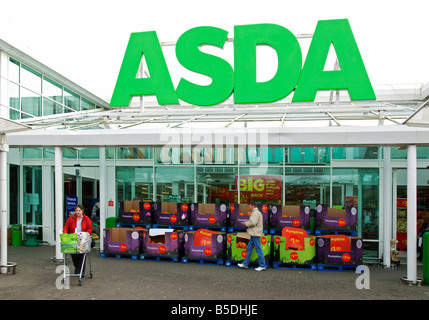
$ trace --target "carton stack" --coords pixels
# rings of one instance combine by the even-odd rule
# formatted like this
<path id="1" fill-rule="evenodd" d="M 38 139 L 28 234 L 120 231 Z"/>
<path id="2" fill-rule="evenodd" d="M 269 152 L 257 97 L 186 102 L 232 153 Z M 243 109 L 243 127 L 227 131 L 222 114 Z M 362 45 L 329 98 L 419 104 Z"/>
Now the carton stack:
<path id="1" fill-rule="evenodd" d="M 148 226 L 152 225 L 153 218 L 154 202 L 144 201 L 119 201 L 119 210 L 118 219 L 120 225 L 135 226 L 141 225 Z"/>
<path id="2" fill-rule="evenodd" d="M 273 267 L 278 268 L 306 268 L 314 270 L 317 270 L 316 261 L 316 237 L 308 234 L 303 228 L 284 227 L 282 231 L 282 235 L 273 235 Z"/>
<path id="3" fill-rule="evenodd" d="M 190 209 L 190 204 L 186 203 L 162 202 L 163 203 L 158 203 L 154 210 L 154 227 L 163 226 L 178 226 L 185 227 L 189 226 L 191 210 Z"/>
<path id="4" fill-rule="evenodd" d="M 272 234 L 280 233 L 283 228 L 285 227 L 302 228 L 308 231 L 310 230 L 310 206 L 306 205 L 300 205 L 302 206 L 294 205 L 271 205 L 271 223 L 270 225 Z"/>
<path id="5" fill-rule="evenodd" d="M 161 257 L 175 258 L 179 258 L 183 255 L 184 243 L 184 239 L 183 230 L 169 229 L 165 229 L 162 228 L 158 229 L 151 229 L 143 231 L 143 248 L 142 253 L 140 256 L 140 260 L 147 259 L 152 259 L 153 257 L 158 258 L 155 260 L 162 260 Z M 177 261 L 177 259 L 172 259 L 172 261 Z"/>
<path id="6" fill-rule="evenodd" d="M 123 256 L 131 257 L 134 261 L 137 259 L 139 254 L 142 252 L 142 233 L 145 229 L 119 228 L 111 228 L 107 229 L 104 229 L 104 251 L 103 256 L 107 257 L 113 255 L 119 258 Z"/>
<path id="7" fill-rule="evenodd" d="M 200 227 L 221 229 L 221 231 L 226 231 L 227 223 L 228 206 L 225 204 L 209 204 L 203 203 L 201 204 L 195 203 L 190 204 L 191 212 L 191 230 Z"/>
<path id="8" fill-rule="evenodd" d="M 319 270 L 329 270 L 331 269 L 345 271 L 351 270 L 354 271 L 356 267 L 362 263 L 362 239 L 357 237 L 351 237 L 344 235 L 325 235 L 325 236 L 317 238 L 317 261 Z"/>
<path id="9" fill-rule="evenodd" d="M 197 230 L 184 232 L 184 256 L 181 260 L 186 263 L 192 262 L 203 263 L 207 263 L 212 262 L 220 265 L 224 263 L 226 232 L 218 232 L 206 229 L 199 229 Z"/>
<path id="10" fill-rule="evenodd" d="M 232 203 L 230 206 L 230 214 L 228 232 L 231 233 L 235 232 L 235 231 L 247 229 L 248 228 L 242 224 L 250 218 L 251 213 L 247 204 Z M 264 204 L 258 204 L 258 210 L 262 213 L 263 219 L 263 223 L 264 233 L 268 233 L 269 223 L 269 213 L 268 206 Z"/>
<path id="11" fill-rule="evenodd" d="M 236 233 L 227 233 L 226 254 L 226 258 L 225 265 L 229 266 L 234 265 L 238 263 L 243 261 L 246 257 L 248 253 L 247 246 L 250 239 L 250 235 L 245 232 L 240 232 Z M 266 265 L 269 266 L 271 259 L 271 235 L 263 235 L 261 238 L 261 246 L 263 254 L 265 258 Z M 250 260 L 250 263 L 255 265 L 259 264 L 258 257 L 256 251 L 252 248 Z"/>
<path id="12" fill-rule="evenodd" d="M 316 208 L 316 223 L 315 221 L 316 234 L 331 233 L 333 231 L 350 232 L 351 235 L 356 235 L 357 217 L 357 207 L 353 206 L 347 206 L 343 209 L 330 208 L 324 204 L 319 204 Z"/>

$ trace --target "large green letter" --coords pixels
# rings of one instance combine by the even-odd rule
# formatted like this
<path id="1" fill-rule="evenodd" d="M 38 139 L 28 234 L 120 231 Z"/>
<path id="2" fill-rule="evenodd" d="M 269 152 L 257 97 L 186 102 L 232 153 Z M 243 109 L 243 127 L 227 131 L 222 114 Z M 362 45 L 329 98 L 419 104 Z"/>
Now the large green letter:
<path id="1" fill-rule="evenodd" d="M 205 86 L 193 84 L 185 79 L 181 79 L 176 90 L 178 97 L 182 100 L 194 105 L 205 106 L 215 105 L 227 99 L 231 94 L 233 90 L 233 79 L 234 75 L 233 70 L 229 63 L 220 58 L 200 51 L 199 47 L 206 44 L 222 48 L 226 41 L 228 32 L 219 28 L 211 27 L 198 27 L 189 30 L 181 35 L 176 44 L 176 56 L 181 65 L 189 70 L 209 76 L 212 80 L 210 85 Z"/>
<path id="2" fill-rule="evenodd" d="M 113 107 L 128 106 L 132 96 L 151 95 L 156 95 L 157 100 L 160 105 L 171 104 L 179 104 L 169 72 L 155 31 L 150 32 L 132 33 L 130 37 L 115 87 L 110 104 Z M 150 78 L 136 78 L 141 60 L 144 54 L 149 71 Z"/>
<path id="3" fill-rule="evenodd" d="M 314 101 L 318 90 L 333 90 L 348 89 L 351 100 L 375 100 L 376 98 L 355 40 L 349 23 L 347 19 L 329 20 L 319 21 L 316 28 L 293 98 L 292 102 Z M 323 71 L 331 44 L 332 43 L 335 49 L 341 70 L 327 71 Z"/>
<path id="4" fill-rule="evenodd" d="M 234 97 L 235 103 L 260 103 L 277 101 L 289 95 L 295 87 L 302 67 L 302 55 L 300 46 L 295 36 L 287 29 L 281 26 L 273 24 L 258 24 L 256 25 L 249 25 L 235 26 L 234 30 L 234 60 L 235 82 Z M 256 82 L 256 45 L 267 45 L 272 47 L 276 51 L 278 58 L 278 68 L 274 77 L 268 81 L 264 82 Z"/>

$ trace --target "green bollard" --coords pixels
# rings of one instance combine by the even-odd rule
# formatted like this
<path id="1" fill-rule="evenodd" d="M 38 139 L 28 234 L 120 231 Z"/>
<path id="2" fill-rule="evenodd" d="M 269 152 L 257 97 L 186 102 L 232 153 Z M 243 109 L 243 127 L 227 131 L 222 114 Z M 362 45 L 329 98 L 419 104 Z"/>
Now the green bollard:
<path id="1" fill-rule="evenodd" d="M 423 279 L 426 284 L 429 284 L 429 232 L 426 232 L 423 236 Z"/>

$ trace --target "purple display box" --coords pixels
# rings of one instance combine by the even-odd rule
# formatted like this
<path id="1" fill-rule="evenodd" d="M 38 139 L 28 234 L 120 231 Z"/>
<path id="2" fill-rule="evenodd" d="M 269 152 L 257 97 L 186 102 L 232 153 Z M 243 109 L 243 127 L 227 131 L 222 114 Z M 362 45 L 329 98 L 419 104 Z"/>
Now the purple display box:
<path id="1" fill-rule="evenodd" d="M 319 204 L 316 208 L 316 215 L 315 228 L 319 230 L 329 230 L 356 231 L 357 221 L 357 207 L 353 206 L 348 206 L 344 209 L 340 209 L 330 208 L 324 204 Z"/>
<path id="2" fill-rule="evenodd" d="M 120 223 L 131 224 L 152 224 L 153 210 L 154 202 L 127 201 L 119 201 L 119 212 L 118 219 Z"/>
<path id="3" fill-rule="evenodd" d="M 225 204 L 206 204 L 190 203 L 191 213 L 191 225 L 195 226 L 220 227 L 226 227 L 227 223 L 227 216 L 228 206 Z"/>
<path id="4" fill-rule="evenodd" d="M 143 255 L 154 256 L 163 256 L 180 257 L 183 255 L 184 247 L 184 239 L 183 230 L 165 229 L 151 229 L 143 231 L 143 249 L 142 251 Z"/>
<path id="5" fill-rule="evenodd" d="M 244 204 L 230 203 L 230 210 L 229 227 L 234 228 L 248 228 L 242 223 L 249 219 L 250 215 L 249 216 L 250 211 L 248 205 L 249 204 Z M 269 220 L 269 212 L 267 204 L 256 204 L 263 217 L 263 228 L 268 230 Z"/>
<path id="6" fill-rule="evenodd" d="M 109 254 L 124 255 L 137 255 L 141 253 L 142 247 L 142 234 L 144 229 L 118 228 L 109 228 L 104 230 L 104 252 Z"/>
<path id="7" fill-rule="evenodd" d="M 350 240 L 350 251 L 331 251 L 331 238 L 327 237 L 317 237 L 317 263 L 321 264 L 330 265 L 353 265 L 353 266 L 362 264 L 362 255 L 363 243 L 361 238 L 355 237 L 348 237 Z"/>
<path id="8" fill-rule="evenodd" d="M 271 227 L 275 229 L 281 229 L 285 227 L 292 227 L 297 228 L 310 229 L 310 207 L 302 205 L 300 206 L 293 206 L 271 205 Z"/>
<path id="9" fill-rule="evenodd" d="M 189 225 L 191 212 L 189 203 L 161 202 L 163 203 L 156 203 L 154 206 L 154 224 L 165 225 L 181 226 L 185 226 Z"/>
<path id="10" fill-rule="evenodd" d="M 211 246 L 202 246 L 193 244 L 195 231 L 189 231 L 184 233 L 184 240 L 185 238 L 184 247 L 184 253 L 185 257 L 193 259 L 223 260 L 224 258 L 226 239 L 226 232 L 219 232 L 216 234 L 212 234 L 211 239 Z"/>

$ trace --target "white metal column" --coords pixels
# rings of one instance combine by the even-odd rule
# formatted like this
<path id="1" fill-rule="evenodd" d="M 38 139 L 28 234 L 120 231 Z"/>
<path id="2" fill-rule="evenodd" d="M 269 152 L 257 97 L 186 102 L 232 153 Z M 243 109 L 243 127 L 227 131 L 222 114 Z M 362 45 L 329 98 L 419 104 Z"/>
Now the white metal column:
<path id="1" fill-rule="evenodd" d="M 417 164 L 416 145 L 409 145 L 407 149 L 407 281 L 415 284 L 417 281 L 417 232 L 416 228 L 417 222 Z"/>
<path id="2" fill-rule="evenodd" d="M 64 224 L 63 219 L 64 214 L 63 207 L 63 193 L 64 183 L 63 176 L 62 147 L 55 147 L 55 220 L 56 224 L 55 230 L 56 238 L 55 236 L 56 248 L 56 259 L 59 260 L 63 259 L 63 255 L 61 251 L 61 246 L 60 235 L 62 232 Z"/>
<path id="3" fill-rule="evenodd" d="M 104 230 L 106 226 L 106 213 L 107 209 L 106 206 L 107 200 L 106 171 L 106 167 L 105 148 L 100 146 L 99 151 L 99 159 L 100 177 L 99 184 L 100 192 L 99 197 L 100 205 L 99 209 L 100 209 L 100 251 L 103 252 L 104 250 Z"/>
<path id="4" fill-rule="evenodd" d="M 391 230 L 392 228 L 392 178 L 391 164 L 390 147 L 383 147 L 383 181 L 384 186 L 383 203 L 384 201 L 383 209 L 384 213 L 383 244 L 383 265 L 386 267 L 390 267 L 391 263 L 390 252 L 390 241 L 392 238 Z"/>
<path id="5" fill-rule="evenodd" d="M 7 225 L 8 221 L 7 202 L 7 158 L 8 146 L 6 143 L 6 135 L 1 133 L 0 140 L 0 203 L 1 225 L 1 265 L 7 265 L 8 261 L 7 248 Z M 1 268 L 1 273 L 7 273 L 7 267 Z"/>

